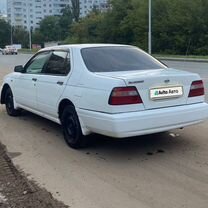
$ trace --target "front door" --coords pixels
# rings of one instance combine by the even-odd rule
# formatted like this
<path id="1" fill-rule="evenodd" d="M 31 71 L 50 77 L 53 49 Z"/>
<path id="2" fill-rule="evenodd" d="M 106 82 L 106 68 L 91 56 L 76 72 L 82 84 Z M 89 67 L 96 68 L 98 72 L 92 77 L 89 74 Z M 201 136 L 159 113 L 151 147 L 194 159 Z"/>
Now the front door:
<path id="1" fill-rule="evenodd" d="M 37 88 L 38 74 L 42 74 L 41 73 L 50 56 L 50 52 L 41 52 L 34 56 L 25 66 L 25 71 L 24 73 L 20 73 L 15 80 L 15 86 L 14 91 L 15 95 L 15 99 L 17 103 L 27 108 L 37 110 Z"/>

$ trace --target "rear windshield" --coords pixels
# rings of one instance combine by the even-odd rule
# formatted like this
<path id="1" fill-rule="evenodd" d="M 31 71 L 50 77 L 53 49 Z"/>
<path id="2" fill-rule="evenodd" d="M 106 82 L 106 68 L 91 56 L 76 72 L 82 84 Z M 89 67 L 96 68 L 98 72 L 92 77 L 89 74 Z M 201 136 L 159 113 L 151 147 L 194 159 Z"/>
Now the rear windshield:
<path id="1" fill-rule="evenodd" d="M 90 72 L 100 72 L 133 71 L 138 70 L 159 69 L 163 69 L 167 67 L 158 61 L 141 50 L 135 47 L 115 46 L 117 47 L 110 46 L 112 47 L 101 47 L 85 48 L 81 50 L 81 53 L 86 66 Z"/>

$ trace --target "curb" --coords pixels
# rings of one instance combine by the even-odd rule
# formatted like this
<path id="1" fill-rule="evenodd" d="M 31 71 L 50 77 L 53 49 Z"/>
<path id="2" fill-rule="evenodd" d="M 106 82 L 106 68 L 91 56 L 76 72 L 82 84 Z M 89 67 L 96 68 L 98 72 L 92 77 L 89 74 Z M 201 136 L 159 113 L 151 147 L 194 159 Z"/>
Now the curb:
<path id="1" fill-rule="evenodd" d="M 156 57 L 157 59 L 165 61 L 174 61 L 189 62 L 197 62 L 204 63 L 208 63 L 208 59 L 202 59 L 188 58 L 178 58 L 164 57 Z"/>

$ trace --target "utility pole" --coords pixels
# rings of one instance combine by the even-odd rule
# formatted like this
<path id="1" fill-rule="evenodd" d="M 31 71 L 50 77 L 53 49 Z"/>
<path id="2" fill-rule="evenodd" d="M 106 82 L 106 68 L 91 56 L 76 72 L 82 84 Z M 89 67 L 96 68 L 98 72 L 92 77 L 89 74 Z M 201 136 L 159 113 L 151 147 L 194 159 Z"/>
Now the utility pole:
<path id="1" fill-rule="evenodd" d="M 11 6 L 11 16 L 8 18 L 11 28 L 10 27 L 11 32 L 10 37 L 11 41 L 10 39 L 11 43 L 9 44 L 13 45 L 13 22 L 14 14 L 13 16 L 14 12 L 13 14 L 14 10 L 13 12 L 13 6 Z M 13 5 L 13 2 L 12 3 Z M 15 27 L 15 24 L 14 25 Z"/>
<path id="2" fill-rule="evenodd" d="M 32 27 L 31 29 L 31 25 L 29 28 L 29 46 L 31 51 L 32 47 L 32 38 L 31 35 L 32 37 L 31 31 Z"/>
<path id="3" fill-rule="evenodd" d="M 30 16 L 29 10 L 30 6 L 29 8 L 29 1 L 27 1 L 27 26 L 28 32 L 29 38 L 28 36 L 29 40 L 29 46 L 30 52 L 32 49 L 32 31 L 31 20 L 29 14 Z"/>
<path id="4" fill-rule="evenodd" d="M 152 0 L 149 0 L 149 26 L 148 41 L 148 51 L 150 55 L 152 52 Z"/>
<path id="5" fill-rule="evenodd" d="M 11 25 L 11 35 L 10 33 L 11 37 L 11 45 L 13 45 L 13 29 L 12 22 L 10 23 Z"/>

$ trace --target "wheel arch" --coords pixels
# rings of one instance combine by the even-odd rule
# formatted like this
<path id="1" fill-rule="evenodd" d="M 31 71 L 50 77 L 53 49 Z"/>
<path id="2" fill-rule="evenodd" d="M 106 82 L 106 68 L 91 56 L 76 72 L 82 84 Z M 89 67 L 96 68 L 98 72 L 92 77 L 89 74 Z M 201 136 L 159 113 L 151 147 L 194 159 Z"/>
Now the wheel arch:
<path id="1" fill-rule="evenodd" d="M 5 83 L 7 84 L 4 84 L 4 85 L 1 92 L 1 100 L 0 98 L 1 104 L 5 104 L 5 98 L 6 92 L 9 88 L 10 89 L 12 88 L 8 85 L 10 84 Z"/>
<path id="2" fill-rule="evenodd" d="M 75 107 L 75 106 L 72 101 L 68 100 L 70 99 L 64 98 L 66 99 L 62 99 L 59 104 L 58 109 L 58 114 L 60 119 L 65 107 L 67 106 L 71 106 Z"/>
<path id="3" fill-rule="evenodd" d="M 60 121 L 61 121 L 61 117 L 65 107 L 68 106 L 73 106 L 75 109 L 75 107 L 74 103 L 70 100 L 66 98 L 62 100 L 61 100 L 58 107 L 58 113 Z M 82 131 L 83 135 L 89 135 L 91 132 L 87 128 L 83 122 L 81 116 L 80 118 L 78 114 L 78 117 Z"/>

